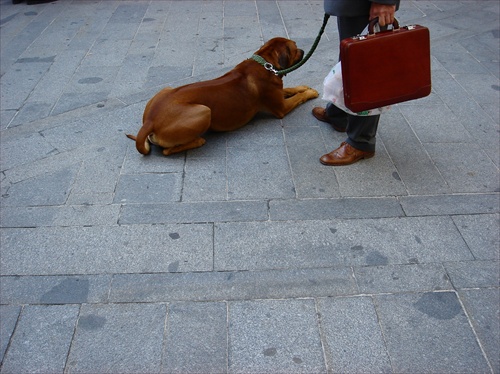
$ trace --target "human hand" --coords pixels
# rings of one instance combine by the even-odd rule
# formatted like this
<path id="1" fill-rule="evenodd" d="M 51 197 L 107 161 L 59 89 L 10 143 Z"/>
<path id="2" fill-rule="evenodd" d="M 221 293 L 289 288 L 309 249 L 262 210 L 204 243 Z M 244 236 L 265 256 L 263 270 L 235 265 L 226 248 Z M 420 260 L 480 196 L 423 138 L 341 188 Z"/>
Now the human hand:
<path id="1" fill-rule="evenodd" d="M 380 4 L 373 1 L 370 10 L 370 20 L 374 19 L 374 18 L 378 17 L 378 22 L 381 27 L 388 25 L 393 23 L 394 19 L 394 15 L 396 10 L 396 6 L 392 5 Z"/>

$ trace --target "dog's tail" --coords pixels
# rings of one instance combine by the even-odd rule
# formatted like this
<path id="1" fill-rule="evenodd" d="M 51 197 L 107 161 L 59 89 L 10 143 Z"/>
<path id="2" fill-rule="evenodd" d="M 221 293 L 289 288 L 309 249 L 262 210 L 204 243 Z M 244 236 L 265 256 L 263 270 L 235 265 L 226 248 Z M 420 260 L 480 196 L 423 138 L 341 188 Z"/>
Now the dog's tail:
<path id="1" fill-rule="evenodd" d="M 136 141 L 136 148 L 141 154 L 146 155 L 150 153 L 151 149 L 150 143 L 148 137 L 152 132 L 152 124 L 149 122 L 145 122 L 138 132 L 137 136 L 129 135 L 131 134 L 126 134 L 127 137 L 131 139 Z"/>

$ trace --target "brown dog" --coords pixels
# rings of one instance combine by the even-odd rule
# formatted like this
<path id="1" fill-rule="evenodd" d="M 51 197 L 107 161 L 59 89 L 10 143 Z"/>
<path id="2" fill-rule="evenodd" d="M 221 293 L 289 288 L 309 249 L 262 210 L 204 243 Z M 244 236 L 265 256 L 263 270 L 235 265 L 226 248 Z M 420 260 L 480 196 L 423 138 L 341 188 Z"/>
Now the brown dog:
<path id="1" fill-rule="evenodd" d="M 209 130 L 218 131 L 229 131 L 237 129 L 245 125 L 260 111 L 268 112 L 280 119 L 297 106 L 311 99 L 318 97 L 318 92 L 306 86 L 300 86 L 292 88 L 283 88 L 282 78 L 252 59 L 246 59 L 226 74 L 216 79 L 194 83 L 176 88 L 165 88 L 158 93 L 147 103 L 143 116 L 143 125 L 136 136 L 126 135 L 136 141 L 136 149 L 143 154 L 148 154 L 150 150 L 150 143 L 161 146 L 165 156 L 201 146 L 206 142 L 201 136 Z M 297 63 L 303 58 L 304 52 L 296 46 L 294 41 L 283 38 L 273 38 L 263 45 L 255 54 L 261 57 L 276 70 L 285 69 Z"/>

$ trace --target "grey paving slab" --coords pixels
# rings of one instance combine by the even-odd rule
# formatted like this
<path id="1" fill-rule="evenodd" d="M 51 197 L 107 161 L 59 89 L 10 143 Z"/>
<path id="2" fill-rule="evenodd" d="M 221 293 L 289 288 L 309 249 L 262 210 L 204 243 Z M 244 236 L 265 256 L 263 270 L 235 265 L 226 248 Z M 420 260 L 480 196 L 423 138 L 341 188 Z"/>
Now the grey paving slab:
<path id="1" fill-rule="evenodd" d="M 452 26 L 459 30 L 469 30 L 469 32 L 474 33 L 480 31 L 484 31 L 485 29 L 496 28 L 495 15 L 497 14 L 495 5 L 491 2 L 487 2 L 483 7 L 479 8 L 472 2 L 467 2 L 459 9 L 453 11 L 450 13 L 458 16 L 457 18 L 445 17 L 439 18 L 443 24 Z M 469 28 L 464 26 L 463 22 L 467 15 L 469 15 L 471 19 L 476 21 L 473 27 Z M 481 29 L 481 21 L 483 26 Z M 492 23 L 493 27 L 490 27 Z"/>
<path id="2" fill-rule="evenodd" d="M 318 158 L 326 152 L 319 127 L 308 127 L 290 126 L 285 129 L 285 139 L 296 192 L 299 198 L 304 197 L 322 198 L 329 197 L 340 197 L 340 189 L 334 171 L 330 168 L 326 168 L 318 162 Z"/>
<path id="3" fill-rule="evenodd" d="M 107 302 L 111 278 L 109 275 L 103 275 L 87 276 L 2 276 L 0 279 L 0 300 L 2 304 L 11 304 L 15 305 L 30 304 L 71 304 L 94 303 L 102 303 Z"/>
<path id="4" fill-rule="evenodd" d="M 220 40 L 222 37 L 217 38 L 213 37 L 201 37 L 198 41 L 199 46 L 198 49 L 198 53 L 195 59 L 195 64 L 193 67 L 193 74 L 196 75 L 201 74 L 212 71 L 214 66 L 224 66 L 224 51 L 222 47 Z"/>
<path id="5" fill-rule="evenodd" d="M 2 85 L 2 90 L 9 87 L 13 88 L 11 85 L 12 81 L 8 81 L 23 73 L 20 71 L 13 71 L 11 67 L 16 66 L 14 70 L 25 68 L 23 70 L 34 72 L 25 65 L 23 67 L 16 65 L 16 61 L 23 52 L 48 25 L 44 22 L 31 22 L 23 31 L 17 34 L 14 38 L 2 45 L 2 60 L 1 65 L 2 79 L 5 75 L 5 80 L 6 86 Z M 27 92 L 22 90 L 37 83 L 38 79 L 34 78 L 36 80 L 29 82 L 24 82 L 19 93 L 14 97 L 6 98 L 7 101 L 2 100 L 2 109 L 12 109 L 8 107 L 3 106 L 7 104 L 16 108 L 20 107 L 15 102 L 15 98 L 22 98 Z M 47 62 L 43 64 L 47 66 Z"/>
<path id="6" fill-rule="evenodd" d="M 71 205 L 94 205 L 92 204 L 101 205 L 108 205 L 113 203 L 114 193 L 108 192 L 95 193 L 88 191 L 89 192 L 75 193 L 71 193 L 66 204 Z"/>
<path id="7" fill-rule="evenodd" d="M 10 127 L 2 133 L 3 141 L 13 140 L 19 137 L 28 136 L 36 133 L 40 133 L 49 129 L 53 129 L 62 126 L 67 126 L 71 127 L 76 122 L 87 123 L 93 119 L 100 118 L 100 127 L 85 129 L 85 132 L 94 131 L 98 134 L 105 133 L 112 133 L 112 131 L 118 131 L 121 129 L 109 126 L 102 126 L 104 119 L 106 124 L 110 114 L 116 117 L 123 112 L 119 109 L 134 108 L 134 106 L 126 103 L 116 98 L 108 98 L 107 100 L 97 104 L 87 105 L 64 113 L 54 114 L 47 118 L 42 118 L 25 123 L 20 126 Z M 73 144 L 74 148 L 82 145 L 80 144 Z M 63 141 L 59 143 L 59 147 L 66 142 Z M 123 122 L 119 124 L 123 126 Z M 97 137 L 94 140 L 100 139 Z"/>
<path id="8" fill-rule="evenodd" d="M 162 353 L 166 315 L 166 305 L 158 304 L 107 304 L 105 305 L 82 305 L 78 321 L 75 336 L 72 343 L 67 363 L 67 370 L 77 373 L 102 372 L 114 373 L 135 372 L 159 372 L 161 367 Z"/>
<path id="9" fill-rule="evenodd" d="M 498 287 L 500 282 L 500 265 L 499 261 L 486 260 L 488 261 L 477 261 L 457 262 L 445 263 L 444 266 L 453 284 L 456 289 L 494 287 Z"/>
<path id="10" fill-rule="evenodd" d="M 47 117 L 50 113 L 53 106 L 53 103 L 41 101 L 29 101 L 27 100 L 20 111 L 18 113 L 9 126 L 12 127 L 21 125 L 32 121 L 37 119 Z"/>
<path id="11" fill-rule="evenodd" d="M 178 4 L 174 7 L 170 8 L 168 17 L 163 30 L 161 39 L 158 44 L 156 53 L 152 63 L 153 68 L 168 65 L 178 67 L 192 68 L 196 53 L 197 40 L 199 36 L 198 29 L 200 7 L 194 7 L 188 3 L 183 4 Z M 165 64 L 166 60 L 169 63 Z"/>
<path id="12" fill-rule="evenodd" d="M 162 372 L 169 373 L 227 373 L 227 354 L 228 348 L 227 303 L 220 303 L 177 303 L 169 304 L 165 347 Z M 193 339 L 194 335 L 198 338 Z"/>
<path id="13" fill-rule="evenodd" d="M 131 46 L 120 67 L 116 79 L 116 81 L 111 91 L 110 96 L 117 97 L 135 93 L 142 89 L 152 59 L 155 53 L 150 49 L 147 51 L 140 51 L 134 55 L 130 53 L 132 46 Z"/>
<path id="14" fill-rule="evenodd" d="M 224 42 L 225 56 L 225 66 L 234 66 L 246 58 L 260 47 L 261 43 L 261 34 L 258 25 L 258 17 L 255 6 L 253 10 L 244 15 L 234 13 L 225 14 L 224 19 L 224 26 L 225 38 Z M 225 11 L 235 7 L 240 7 L 241 3 L 234 2 L 228 3 L 225 7 Z"/>
<path id="15" fill-rule="evenodd" d="M 354 267 L 354 274 L 361 293 L 372 294 L 386 293 L 409 292 L 417 292 L 443 290 L 452 290 L 453 287 L 443 266 L 439 264 L 412 264 L 410 265 L 405 265 L 358 267 Z"/>
<path id="16" fill-rule="evenodd" d="M 315 98 L 304 103 L 299 107 L 289 113 L 281 120 L 283 125 L 284 130 L 287 141 L 287 145 L 308 145 L 312 148 L 320 148 L 319 146 L 325 142 L 316 138 L 316 133 L 324 123 L 317 120 L 312 114 L 312 110 L 314 107 L 324 105 L 326 102 L 319 98 Z M 284 84 L 286 86 L 292 87 L 296 85 L 306 85 L 316 89 L 319 94 L 321 90 L 313 81 L 303 74 L 292 77 L 286 77 Z M 293 129 L 290 127 L 300 127 L 297 129 Z M 313 141 L 311 142 L 308 140 L 310 137 Z M 301 133 L 305 138 L 300 137 Z M 327 149 L 325 148 L 321 148 L 322 151 Z"/>
<path id="17" fill-rule="evenodd" d="M 295 197 L 295 190 L 291 178 L 291 173 L 286 160 L 286 149 L 282 146 L 255 146 L 257 147 L 234 148 L 228 148 L 227 170 L 229 175 L 228 186 L 228 195 L 230 200 L 240 200 L 262 198 L 291 198 Z"/>
<path id="18" fill-rule="evenodd" d="M 270 219 L 274 221 L 299 220 L 324 220 L 346 218 L 371 218 L 394 217 L 401 217 L 405 215 L 397 198 L 387 198 L 351 198 L 329 199 L 305 199 L 301 200 L 295 199 L 280 200 L 276 199 L 269 202 L 270 215 Z"/>
<path id="19" fill-rule="evenodd" d="M 87 52 L 86 50 L 70 50 L 59 52 L 50 68 L 47 72 L 40 80 L 28 99 L 26 103 L 43 103 L 50 108 L 47 112 L 37 111 L 39 112 L 26 113 L 21 119 L 17 118 L 13 125 L 31 121 L 48 116 L 56 103 L 80 63 Z M 23 114 L 24 108 L 21 111 Z"/>
<path id="20" fill-rule="evenodd" d="M 181 180 L 182 176 L 178 173 L 165 173 L 163 174 L 122 174 L 117 184 L 114 202 L 117 203 L 160 203 L 180 201 L 181 197 Z"/>
<path id="21" fill-rule="evenodd" d="M 2 44 L 2 59 L 0 63 L 2 76 L 6 72 L 25 50 L 36 38 L 39 34 L 48 25 L 41 22 L 33 22 L 34 16 L 39 14 L 36 12 L 20 12 L 12 8 L 8 8 L 3 11 L 2 36 L 1 35 Z"/>
<path id="22" fill-rule="evenodd" d="M 118 72 L 117 66 L 111 66 L 81 66 L 74 75 L 52 111 L 53 114 L 59 114 L 92 104 L 96 104 L 107 99 L 112 90 L 114 80 Z"/>
<path id="23" fill-rule="evenodd" d="M 498 306 L 500 305 L 499 292 L 498 288 L 493 289 L 465 290 L 458 293 L 464 305 L 479 340 L 492 368 L 495 373 L 500 370 L 500 360 L 498 356 L 498 348 L 500 344 L 500 318 L 498 312 Z"/>
<path id="24" fill-rule="evenodd" d="M 168 12 L 170 4 L 160 1 L 155 2 L 151 2 L 147 8 L 135 38 L 136 40 L 140 36 L 153 33 L 157 35 L 161 33 L 166 20 L 169 14 Z"/>
<path id="25" fill-rule="evenodd" d="M 0 130 L 5 130 L 9 125 L 17 113 L 17 111 L 13 109 L 9 109 L 11 110 L 0 110 Z"/>
<path id="26" fill-rule="evenodd" d="M 80 131 L 83 131 L 88 137 L 87 133 L 93 134 L 92 143 L 118 144 L 122 145 L 125 144 L 130 145 L 134 143 L 123 135 L 132 129 L 138 130 L 142 120 L 142 116 L 146 103 L 140 100 L 130 104 L 126 104 L 120 99 L 111 99 L 102 104 L 102 111 L 95 111 L 94 113 L 89 110 L 89 115 L 83 115 L 87 124 L 87 128 L 81 128 Z M 115 108 L 112 108 L 112 102 L 122 103 Z M 83 110 L 86 113 L 88 109 Z"/>
<path id="27" fill-rule="evenodd" d="M 282 124 L 281 120 L 277 119 L 271 115 L 266 113 L 260 113 L 249 123 L 245 126 L 235 131 L 223 134 L 227 140 L 227 147 L 232 148 L 243 150 L 247 150 L 250 148 L 268 146 L 280 147 L 285 144 Z"/>
<path id="28" fill-rule="evenodd" d="M 110 145 L 112 146 L 103 146 L 96 149 L 96 153 L 92 159 L 82 160 L 80 168 L 73 187 L 70 193 L 104 193 L 115 192 L 118 183 L 117 179 L 119 175 L 124 156 L 119 151 L 119 146 Z"/>
<path id="29" fill-rule="evenodd" d="M 0 318 L 0 362 L 2 362 L 9 343 L 14 331 L 21 310 L 21 306 L 11 305 L 0 305 L 0 314 L 2 318 Z"/>
<path id="30" fill-rule="evenodd" d="M 103 32 L 117 35 L 110 35 L 106 38 L 97 40 L 83 60 L 75 81 L 80 84 L 95 84 L 103 81 L 105 76 L 113 72 L 117 72 L 117 67 L 121 66 L 126 56 L 132 40 L 135 31 L 133 26 L 128 24 L 114 25 L 108 24 Z M 130 37 L 121 39 L 116 37 L 122 35 L 131 33 Z M 93 74 L 100 70 L 104 70 L 98 75 Z M 113 31 L 109 32 L 112 27 Z"/>
<path id="31" fill-rule="evenodd" d="M 4 358 L 0 372 L 5 373 L 38 372 L 63 373 L 71 343 L 80 307 L 76 305 L 30 306 L 23 307 L 16 329 Z"/>
<path id="32" fill-rule="evenodd" d="M 130 45 L 130 43 L 138 29 L 140 22 L 132 21 L 130 23 L 122 22 L 116 22 L 112 21 L 113 15 L 103 29 L 98 38 L 90 50 L 92 55 L 88 56 L 85 62 L 91 65 L 96 65 L 111 66 L 109 65 L 119 66 L 128 51 L 126 49 L 120 48 L 115 49 L 112 57 L 108 60 L 102 58 L 102 52 L 106 50 L 106 47 L 117 48 L 109 44 L 109 41 L 115 41 L 122 42 L 126 45 Z M 132 4 L 122 4 L 118 7 L 127 6 Z"/>
<path id="33" fill-rule="evenodd" d="M 295 40 L 306 49 L 306 46 L 312 46 L 315 38 L 323 19 L 323 14 L 319 14 L 312 8 L 310 3 L 298 3 L 295 7 L 287 6 L 285 2 L 280 7 L 280 11 L 283 17 L 285 26 L 287 31 L 287 37 Z M 312 33 L 311 30 L 315 30 Z M 313 7 L 317 9 L 318 7 Z"/>
<path id="34" fill-rule="evenodd" d="M 499 211 L 500 207 L 500 196 L 496 194 L 451 194 L 453 195 L 435 196 L 406 196 L 400 197 L 401 204 L 407 216 L 424 216 L 447 215 L 482 214 L 483 213 L 495 213 Z"/>
<path id="35" fill-rule="evenodd" d="M 185 162 L 185 154 L 176 154 L 166 157 L 162 155 L 160 147 L 152 147 L 150 155 L 145 156 L 141 155 L 136 149 L 135 143 L 129 140 L 126 156 L 121 172 L 125 174 L 164 173 L 183 173 Z M 139 128 L 137 125 L 137 128 L 130 132 L 135 135 Z"/>
<path id="36" fill-rule="evenodd" d="M 441 71 L 433 72 L 433 89 L 441 99 L 452 111 L 458 115 L 463 126 L 468 129 L 474 129 L 475 124 L 480 120 L 481 108 L 482 102 L 478 102 L 474 96 L 480 94 L 470 87 L 465 87 L 458 82 L 453 75 L 446 71 Z M 496 95 L 495 88 L 495 83 L 485 89 L 492 90 L 492 98 L 488 98 L 484 104 L 490 103 Z M 490 79 L 491 83 L 496 82 L 498 78 L 490 75 Z M 475 131 L 469 131 L 471 135 L 477 137 L 478 133 Z M 462 48 L 454 43 L 452 48 Z M 485 77 L 484 74 L 478 74 L 477 78 Z M 496 119 L 498 126 L 498 117 Z M 448 46 L 443 47 L 448 49 Z M 466 79 L 465 77 L 461 79 Z"/>
<path id="37" fill-rule="evenodd" d="M 500 143 L 499 135 L 498 1 L 405 1 L 398 12 L 400 23 L 427 25 L 431 31 L 432 94 L 426 98 L 397 105 L 381 118 L 376 157 L 345 168 L 328 168 L 317 162 L 320 155 L 337 147 L 345 136 L 311 116 L 312 107 L 326 105 L 321 98 L 304 103 L 280 121 L 263 113 L 237 132 L 206 134 L 207 145 L 166 158 L 156 146 L 148 157 L 140 155 L 124 133 L 137 134 L 146 102 L 160 89 L 218 77 L 248 57 L 273 36 L 291 37 L 307 52 L 319 28 L 324 13 L 322 0 L 297 2 L 283 1 L 64 1 L 35 5 L 1 0 L 1 105 L 0 143 L 1 223 L 0 292 L 2 372 L 259 372 L 498 372 L 498 236 Z M 316 51 L 306 65 L 285 77 L 284 86 L 307 85 L 321 91 L 324 77 L 338 59 L 338 29 L 333 17 Z M 70 323 L 57 324 L 62 313 Z"/>
<path id="38" fill-rule="evenodd" d="M 217 222 L 250 221 L 264 221 L 268 220 L 268 210 L 266 201 L 231 201 L 227 202 L 204 202 L 161 204 L 128 204 L 123 206 L 120 216 L 119 224 L 137 224 L 142 223 L 146 224 L 167 223 L 194 223 Z"/>
<path id="39" fill-rule="evenodd" d="M 259 19 L 261 26 L 264 40 L 268 40 L 276 36 L 286 36 L 286 28 L 282 22 L 282 16 L 279 8 L 278 3 L 268 2 L 258 2 L 256 3 L 259 15 Z"/>
<path id="40" fill-rule="evenodd" d="M 36 160 L 44 158 L 56 151 L 54 146 L 45 140 L 41 134 L 37 133 L 34 133 L 13 139 L 8 139 L 2 138 L 1 159 L 1 169 L 6 170 L 20 165 L 27 164 Z"/>
<path id="41" fill-rule="evenodd" d="M 421 143 L 421 139 L 417 137 L 402 114 L 393 111 L 384 115 L 385 121 L 380 127 L 379 132 L 389 155 L 396 168 L 396 172 L 402 180 L 409 194 L 413 195 L 432 194 L 443 194 L 451 192 L 450 188 Z"/>
<path id="42" fill-rule="evenodd" d="M 358 297 L 346 298 L 340 297 L 336 298 L 319 299 L 317 303 L 324 344 L 325 353 L 329 372 L 352 373 L 392 373 L 390 358 L 387 351 L 372 299 L 368 297 Z"/>
<path id="43" fill-rule="evenodd" d="M 67 226 L 115 225 L 117 224 L 120 212 L 120 205 L 100 205 L 87 203 L 82 205 L 56 206 L 35 206 L 31 207 L 19 206 L 3 206 L 0 212 L 0 219 L 1 227 L 18 227 Z"/>
<path id="44" fill-rule="evenodd" d="M 289 269 L 269 271 L 212 272 L 177 274 L 158 274 L 114 275 L 109 297 L 111 302 L 144 302 L 201 301 L 240 300 L 309 297 L 321 297 L 356 294 L 358 290 L 350 267 L 335 268 L 303 269 Z"/>
<path id="45" fill-rule="evenodd" d="M 41 206 L 60 205 L 65 203 L 75 180 L 78 170 L 75 168 L 68 168 L 60 171 L 33 178 L 11 185 L 6 195 L 2 196 L 1 200 L 3 206 Z"/>
<path id="46" fill-rule="evenodd" d="M 493 122 L 495 121 L 500 122 L 499 117 L 500 119 L 500 108 L 495 104 L 482 104 L 481 107 L 487 115 L 491 118 Z M 492 152 L 490 158 L 492 158 L 494 162 L 497 161 L 498 157 L 494 157 Z M 495 163 L 498 165 L 498 162 Z M 490 152 L 487 153 L 490 154 Z"/>
<path id="47" fill-rule="evenodd" d="M 141 21 L 147 9 L 149 4 L 135 3 L 126 3 L 120 4 L 118 6 L 109 20 L 109 23 L 136 23 Z"/>
<path id="48" fill-rule="evenodd" d="M 478 34 L 470 38 L 465 39 L 457 42 L 470 53 L 484 66 L 489 70 L 491 74 L 496 74 L 498 78 L 498 73 L 497 69 L 489 69 L 496 57 L 496 53 L 497 47 L 494 43 L 494 30 L 484 30 L 484 32 Z"/>
<path id="49" fill-rule="evenodd" d="M 470 97 L 448 72 L 435 72 L 433 78 L 433 88 L 446 105 L 460 118 L 461 123 L 467 130 L 475 140 L 479 144 L 483 145 L 483 149 L 498 167 L 499 154 L 498 135 L 498 125 L 499 121 L 498 117 L 492 117 L 484 110 L 482 106 Z"/>
<path id="50" fill-rule="evenodd" d="M 314 300 L 310 299 L 300 300 L 272 300 L 233 302 L 229 304 L 229 373 L 267 373 L 276 372 L 299 373 L 326 373 L 318 327 Z"/>
<path id="51" fill-rule="evenodd" d="M 492 78 L 491 74 L 472 74 L 472 72 L 468 72 L 467 74 L 459 74 L 455 75 L 455 79 L 461 84 L 476 101 L 482 103 L 480 104 L 497 103 L 500 99 L 500 93 L 498 89 L 500 80 Z"/>
<path id="52" fill-rule="evenodd" d="M 241 4 L 240 5 L 237 1 L 231 0 L 230 1 L 229 0 L 224 8 L 225 12 L 226 15 L 231 16 L 235 16 L 252 15 L 256 14 L 256 9 L 253 3 L 248 2 Z"/>
<path id="53" fill-rule="evenodd" d="M 448 143 L 446 144 L 426 144 L 426 148 L 437 167 L 443 175 L 453 192 L 458 193 L 499 192 L 499 173 L 498 168 L 484 151 L 476 145 L 472 144 L 458 144 Z"/>
<path id="54" fill-rule="evenodd" d="M 457 295 L 453 292 L 430 292 L 426 293 L 389 295 L 383 295 L 374 297 L 376 307 L 392 364 L 394 372 L 402 373 L 425 372 L 445 372 L 482 373 L 489 372 L 489 367 L 458 299 Z"/>
<path id="55" fill-rule="evenodd" d="M 145 82 L 143 86 L 144 88 L 159 87 L 157 85 L 170 86 L 166 84 L 169 82 L 178 82 L 191 76 L 192 70 L 192 66 L 174 66 L 170 65 L 168 66 L 153 66 L 148 69 L 148 74 Z M 176 87 L 181 84 L 175 84 Z M 168 61 L 168 57 L 164 58 Z"/>
<path id="56" fill-rule="evenodd" d="M 403 182 L 382 143 L 380 138 L 377 144 L 376 157 L 370 159 L 363 163 L 358 163 L 342 168 L 336 168 L 335 171 L 340 188 L 342 197 L 361 197 L 384 196 L 400 196 L 408 194 Z M 365 183 L 367 174 L 371 176 L 369 183 Z M 376 174 L 369 172 L 374 169 L 378 170 Z M 335 148 L 339 147 L 338 143 Z"/>
<path id="57" fill-rule="evenodd" d="M 13 109 L 19 109 L 35 87 L 42 77 L 48 70 L 52 62 L 43 60 L 39 62 L 36 61 L 31 63 L 22 61 L 14 63 L 12 68 L 3 74 L 0 84 L 0 88 L 2 99 L 2 110 Z"/>
<path id="58" fill-rule="evenodd" d="M 92 4 L 86 3 L 88 4 L 80 3 L 79 6 L 79 10 L 86 22 L 80 28 L 73 38 L 68 42 L 67 46 L 68 50 L 82 50 L 89 51 L 106 26 L 110 16 L 116 7 L 116 3 L 107 2 L 109 3 Z"/>
<path id="59" fill-rule="evenodd" d="M 419 139 L 424 143 L 442 143 L 446 142 L 465 143 L 472 141 L 471 135 L 465 129 L 461 124 L 459 119 L 446 105 L 441 105 L 432 107 L 426 106 L 409 105 L 407 106 L 399 106 L 399 109 L 402 113 Z"/>
<path id="60" fill-rule="evenodd" d="M 476 259 L 494 259 L 498 260 L 500 257 L 500 234 L 498 230 L 500 222 L 500 215 L 496 214 L 490 215 L 479 215 L 457 216 L 453 217 L 453 219 Z"/>
<path id="61" fill-rule="evenodd" d="M 213 252 L 212 225 L 165 225 L 145 226 L 137 225 L 132 228 L 128 226 L 67 227 L 63 228 L 45 227 L 30 229 L 4 229 L 1 238 L 1 246 L 2 250 L 1 267 L 3 275 L 55 275 L 88 274 L 135 273 L 175 271 L 211 271 L 213 263 Z"/>
<path id="62" fill-rule="evenodd" d="M 185 167 L 182 196 L 182 201 L 222 201 L 227 200 L 228 196 L 227 185 L 226 161 L 225 157 L 208 157 L 198 158 L 188 157 Z M 221 148 L 225 151 L 225 147 Z"/>
<path id="63" fill-rule="evenodd" d="M 58 53 L 65 49 L 65 41 L 70 40 L 74 35 L 78 29 L 78 25 L 82 22 L 72 21 L 68 18 L 66 20 L 63 14 L 62 16 L 54 19 L 37 38 L 35 43 L 31 44 L 19 57 L 16 62 L 26 63 L 39 62 L 53 62 Z"/>
<path id="64" fill-rule="evenodd" d="M 200 57 L 208 55 L 208 51 L 214 52 L 222 57 L 223 47 L 223 43 L 219 43 L 224 36 L 223 20 L 224 14 L 224 2 L 216 1 L 202 4 L 201 12 L 202 16 L 199 20 L 200 24 L 198 29 L 203 30 L 203 32 L 199 40 L 203 40 L 204 37 L 215 41 L 217 40 L 215 49 L 205 50 L 203 48 L 197 47 L 200 52 Z M 219 62 L 223 63 L 223 59 Z"/>
<path id="65" fill-rule="evenodd" d="M 472 260 L 473 256 L 449 217 L 395 218 L 379 219 L 282 222 L 223 223 L 215 225 L 214 244 L 214 267 L 218 271 L 296 268 L 304 268 L 353 265 L 361 266 L 366 265 L 374 266 L 451 261 Z"/>
<path id="66" fill-rule="evenodd" d="M 462 51 L 448 52 L 443 52 L 434 50 L 433 54 L 443 65 L 451 74 L 461 74 L 465 73 L 484 74 L 488 72 L 473 56 Z"/>

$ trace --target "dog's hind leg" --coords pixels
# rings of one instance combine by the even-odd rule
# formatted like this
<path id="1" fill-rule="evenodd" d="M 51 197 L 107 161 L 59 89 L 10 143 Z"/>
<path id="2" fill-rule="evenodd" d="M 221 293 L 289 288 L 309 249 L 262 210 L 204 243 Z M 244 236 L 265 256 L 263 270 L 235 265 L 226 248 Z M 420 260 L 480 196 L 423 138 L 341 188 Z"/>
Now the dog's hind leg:
<path id="1" fill-rule="evenodd" d="M 167 156 L 172 154 L 181 152 L 187 150 L 196 148 L 200 147 L 204 145 L 206 141 L 204 138 L 199 137 L 188 143 L 176 146 L 169 148 L 165 148 L 162 152 L 164 156 Z"/>
<path id="2" fill-rule="evenodd" d="M 174 114 L 167 125 L 155 132 L 153 142 L 164 148 L 163 155 L 167 156 L 176 153 L 195 148 L 201 147 L 206 141 L 201 136 L 209 129 L 211 121 L 211 111 L 209 107 L 198 104 L 178 104 L 169 107 L 170 114 Z"/>

